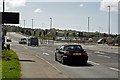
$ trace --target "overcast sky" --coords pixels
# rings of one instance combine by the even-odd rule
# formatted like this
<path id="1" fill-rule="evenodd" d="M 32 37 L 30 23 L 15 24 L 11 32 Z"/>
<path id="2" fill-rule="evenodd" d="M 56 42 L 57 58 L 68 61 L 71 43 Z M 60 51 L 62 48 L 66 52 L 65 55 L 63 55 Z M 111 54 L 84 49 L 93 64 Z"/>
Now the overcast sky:
<path id="1" fill-rule="evenodd" d="M 16 11 L 20 12 L 20 22 L 23 27 L 24 19 L 27 27 L 31 28 L 32 24 L 31 18 L 32 19 L 34 19 L 34 28 L 50 29 L 50 17 L 51 17 L 53 21 L 53 25 L 52 26 L 53 28 L 62 29 L 70 29 L 80 31 L 88 31 L 87 24 L 87 20 L 89 16 L 90 18 L 90 31 L 92 32 L 99 31 L 99 28 L 101 32 L 105 32 L 108 33 L 108 7 L 106 6 L 110 5 L 111 7 L 111 33 L 118 33 L 118 1 L 120 0 L 114 0 L 114 3 L 113 0 L 105 0 L 99 1 L 101 0 L 96 0 L 96 2 L 93 0 L 91 0 L 91 2 L 87 0 L 86 1 L 80 0 L 76 0 L 73 2 L 70 0 L 64 0 L 64 2 L 59 0 L 57 0 L 55 3 L 55 0 L 52 0 L 48 2 L 48 0 L 44 0 L 44 3 L 43 0 L 34 0 L 36 1 L 30 0 L 6 0 L 6 12 L 9 11 Z M 2 11 L 2 0 L 0 0 L 0 11 Z"/>

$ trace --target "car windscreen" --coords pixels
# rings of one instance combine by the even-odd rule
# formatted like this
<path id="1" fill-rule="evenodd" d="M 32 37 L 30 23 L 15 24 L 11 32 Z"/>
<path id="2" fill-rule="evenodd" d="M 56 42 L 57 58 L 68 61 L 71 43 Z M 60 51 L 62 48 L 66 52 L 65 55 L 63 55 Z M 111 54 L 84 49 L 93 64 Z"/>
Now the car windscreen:
<path id="1" fill-rule="evenodd" d="M 26 38 L 22 38 L 21 40 L 26 40 Z"/>
<path id="2" fill-rule="evenodd" d="M 67 51 L 83 51 L 83 48 L 79 45 L 68 45 L 70 46 L 66 46 L 64 50 Z"/>
<path id="3" fill-rule="evenodd" d="M 38 38 L 31 38 L 31 42 L 38 42 Z"/>

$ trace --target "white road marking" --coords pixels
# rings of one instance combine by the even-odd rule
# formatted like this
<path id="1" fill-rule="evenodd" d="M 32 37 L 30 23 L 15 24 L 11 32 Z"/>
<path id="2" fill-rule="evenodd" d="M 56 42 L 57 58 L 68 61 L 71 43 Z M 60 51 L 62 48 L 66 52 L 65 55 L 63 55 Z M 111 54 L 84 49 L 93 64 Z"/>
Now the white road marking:
<path id="1" fill-rule="evenodd" d="M 62 74 L 62 70 L 61 72 L 57 67 L 54 66 L 49 62 L 43 58 L 37 55 L 35 56 L 41 59 L 50 65 L 61 74 Z"/>
<path id="2" fill-rule="evenodd" d="M 99 56 L 107 58 L 111 58 L 112 57 L 101 55 L 96 55 Z"/>
<path id="3" fill-rule="evenodd" d="M 87 62 L 97 65 L 101 65 L 99 63 L 91 62 L 93 61 L 89 61 Z"/>
<path id="4" fill-rule="evenodd" d="M 93 53 L 104 54 L 106 53 L 98 52 L 100 51 L 96 51 Z"/>
<path id="5" fill-rule="evenodd" d="M 114 68 L 110 67 L 110 69 L 117 71 L 120 71 L 119 69 Z"/>
<path id="6" fill-rule="evenodd" d="M 46 53 L 43 53 L 43 54 L 48 56 L 50 54 Z"/>
<path id="7" fill-rule="evenodd" d="M 93 53 L 89 53 L 87 54 L 91 54 Z"/>

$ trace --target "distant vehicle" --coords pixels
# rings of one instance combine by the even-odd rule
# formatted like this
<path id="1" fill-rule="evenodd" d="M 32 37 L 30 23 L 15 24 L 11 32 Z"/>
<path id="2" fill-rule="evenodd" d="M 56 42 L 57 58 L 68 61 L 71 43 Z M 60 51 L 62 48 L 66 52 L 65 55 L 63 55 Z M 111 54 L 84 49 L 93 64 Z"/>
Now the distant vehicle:
<path id="1" fill-rule="evenodd" d="M 31 45 L 38 46 L 39 45 L 39 41 L 37 37 L 33 36 L 32 36 L 28 38 L 28 46 L 33 46 Z"/>
<path id="2" fill-rule="evenodd" d="M 99 39 L 97 42 L 98 44 L 102 44 L 103 43 L 103 39 Z"/>
<path id="3" fill-rule="evenodd" d="M 20 39 L 19 44 L 27 44 L 27 39 L 25 38 L 21 38 L 21 41 Z"/>
<path id="4" fill-rule="evenodd" d="M 84 50 L 81 45 L 65 45 L 61 46 L 61 47 L 56 49 L 55 56 L 55 60 L 57 61 L 59 61 L 63 64 L 70 63 L 74 62 L 72 63 L 77 63 L 75 62 L 80 63 L 86 65 L 87 64 L 88 56 L 87 52 L 85 51 Z"/>

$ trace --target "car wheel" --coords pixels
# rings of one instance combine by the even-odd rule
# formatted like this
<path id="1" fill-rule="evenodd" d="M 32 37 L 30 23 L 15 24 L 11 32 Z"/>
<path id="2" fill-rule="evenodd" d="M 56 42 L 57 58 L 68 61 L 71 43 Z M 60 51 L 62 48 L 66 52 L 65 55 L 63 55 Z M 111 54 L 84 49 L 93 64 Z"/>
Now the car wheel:
<path id="1" fill-rule="evenodd" d="M 56 53 L 55 56 L 55 61 L 59 61 L 57 59 Z"/>
<path id="2" fill-rule="evenodd" d="M 65 62 L 63 55 L 61 58 L 61 62 L 62 64 L 66 64 L 66 60 Z"/>

